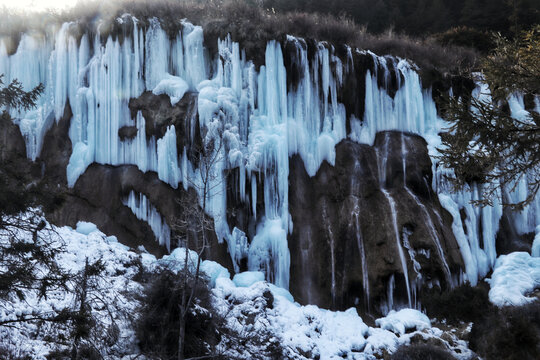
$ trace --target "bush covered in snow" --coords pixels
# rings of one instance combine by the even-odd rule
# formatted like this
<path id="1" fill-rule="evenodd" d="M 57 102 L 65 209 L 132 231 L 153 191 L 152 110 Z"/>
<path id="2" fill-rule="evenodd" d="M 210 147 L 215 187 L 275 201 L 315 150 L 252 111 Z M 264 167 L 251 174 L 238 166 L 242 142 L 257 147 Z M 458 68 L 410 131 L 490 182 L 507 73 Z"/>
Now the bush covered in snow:
<path id="1" fill-rule="evenodd" d="M 517 306 L 526 304 L 538 300 L 534 297 L 526 296 L 540 287 L 540 258 L 531 256 L 528 252 L 514 252 L 506 255 L 502 255 L 497 258 L 491 278 L 486 280 L 490 285 L 489 298 L 492 303 L 499 307 L 512 305 Z"/>

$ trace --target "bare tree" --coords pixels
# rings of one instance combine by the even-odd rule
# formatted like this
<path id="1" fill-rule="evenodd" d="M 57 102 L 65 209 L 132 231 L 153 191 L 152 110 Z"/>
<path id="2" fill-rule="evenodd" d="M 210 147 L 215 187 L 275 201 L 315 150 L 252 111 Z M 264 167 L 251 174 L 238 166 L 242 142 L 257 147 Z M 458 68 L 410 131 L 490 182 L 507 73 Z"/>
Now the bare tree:
<path id="1" fill-rule="evenodd" d="M 200 206 L 194 201 L 193 196 L 188 196 L 178 201 L 183 213 L 172 226 L 175 231 L 184 235 L 179 238 L 179 243 L 185 247 L 185 256 L 181 274 L 183 284 L 179 306 L 178 360 L 184 360 L 185 342 L 186 318 L 194 303 L 201 278 L 200 266 L 202 261 L 202 256 L 209 246 L 208 233 L 214 230 L 214 220 L 207 214 L 208 206 L 211 196 L 219 194 L 222 183 L 223 175 L 219 166 L 224 159 L 223 150 L 222 128 L 214 129 L 212 136 L 205 127 L 206 133 L 202 137 L 202 141 L 193 147 L 193 154 L 199 159 L 198 167 L 195 173 L 195 178 L 188 179 L 189 184 L 196 192 L 201 201 Z M 189 254 L 190 248 L 197 252 L 197 257 L 194 272 L 190 267 L 190 259 Z"/>

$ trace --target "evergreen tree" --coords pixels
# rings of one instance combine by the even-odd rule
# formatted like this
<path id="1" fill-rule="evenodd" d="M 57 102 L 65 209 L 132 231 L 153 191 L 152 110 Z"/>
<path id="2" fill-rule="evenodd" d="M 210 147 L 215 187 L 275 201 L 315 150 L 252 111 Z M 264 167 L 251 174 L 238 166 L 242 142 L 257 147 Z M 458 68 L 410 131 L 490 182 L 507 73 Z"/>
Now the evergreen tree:
<path id="1" fill-rule="evenodd" d="M 510 115 L 505 103 L 509 96 L 517 92 L 523 94 L 526 100 L 540 96 L 540 25 L 523 34 L 517 41 L 510 41 L 500 36 L 496 40 L 497 46 L 493 54 L 487 57 L 483 65 L 484 80 L 489 86 L 492 99 L 484 100 L 472 97 L 465 99 L 449 99 L 445 111 L 445 116 L 451 125 L 447 131 L 442 134 L 444 148 L 440 149 L 442 164 L 455 170 L 455 178 L 451 179 L 459 190 L 469 183 L 475 182 L 488 184 L 484 188 L 484 200 L 480 201 L 481 205 L 489 204 L 501 189 L 512 190 L 520 179 L 526 179 L 529 192 L 527 199 L 518 203 L 507 203 L 503 194 L 503 203 L 519 210 L 532 201 L 540 188 L 540 114 L 530 106 L 528 115 L 515 118 Z"/>
<path id="2" fill-rule="evenodd" d="M 62 245 L 51 241 L 45 222 L 38 208 L 39 202 L 49 196 L 42 196 L 43 190 L 40 183 L 34 183 L 20 163 L 13 161 L 13 157 L 20 161 L 19 153 L 12 156 L 0 156 L 0 303 L 13 295 L 23 298 L 26 291 L 32 290 L 37 291 L 39 296 L 46 297 L 48 291 L 52 288 L 64 287 L 69 275 L 57 266 L 55 259 L 56 254 L 62 250 Z M 29 109 L 34 106 L 37 99 L 44 87 L 40 85 L 28 92 L 24 91 L 21 83 L 16 80 L 4 87 L 3 78 L 0 74 L 0 107 L 3 111 L 0 115 L 1 125 L 6 126 L 11 119 L 8 112 L 9 109 Z M 15 320 L 0 321 L 0 326 L 19 321 L 25 321 L 38 318 L 43 319 L 43 315 L 37 314 L 27 316 L 23 315 Z"/>

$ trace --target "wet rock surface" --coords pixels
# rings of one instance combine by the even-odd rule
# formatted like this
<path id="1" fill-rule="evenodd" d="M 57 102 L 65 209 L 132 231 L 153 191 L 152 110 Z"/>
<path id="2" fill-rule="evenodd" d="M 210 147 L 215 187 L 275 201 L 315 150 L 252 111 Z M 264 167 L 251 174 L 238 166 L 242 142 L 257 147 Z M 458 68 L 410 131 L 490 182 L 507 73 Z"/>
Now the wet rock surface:
<path id="1" fill-rule="evenodd" d="M 463 266 L 457 243 L 450 228 L 451 217 L 440 205 L 436 195 L 427 184 L 431 184 L 431 162 L 427 153 L 426 143 L 421 137 L 397 132 L 382 132 L 377 135 L 374 146 L 363 145 L 346 140 L 336 146 L 336 164 L 334 168 L 325 162 L 314 177 L 310 178 L 306 173 L 301 159 L 297 156 L 291 159 L 289 200 L 294 229 L 289 241 L 291 256 L 291 292 L 299 302 L 317 304 L 324 307 L 341 308 L 357 305 L 373 310 L 390 301 L 388 294 L 390 277 L 395 281 L 394 303 L 407 303 L 407 293 L 393 223 L 393 218 L 388 196 L 395 202 L 396 218 L 399 239 L 405 256 L 409 281 L 419 284 L 440 283 L 443 288 L 449 286 L 449 279 L 444 270 L 445 261 L 453 272 Z M 444 259 L 440 255 L 434 237 L 440 241 Z M 415 270 L 414 262 L 418 263 L 420 268 Z"/>

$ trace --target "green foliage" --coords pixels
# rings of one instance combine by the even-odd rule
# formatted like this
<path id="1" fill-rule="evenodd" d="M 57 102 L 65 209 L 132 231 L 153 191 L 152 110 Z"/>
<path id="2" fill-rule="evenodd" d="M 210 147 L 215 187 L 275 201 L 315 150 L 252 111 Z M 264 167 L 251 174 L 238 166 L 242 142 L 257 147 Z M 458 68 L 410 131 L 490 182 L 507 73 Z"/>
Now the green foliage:
<path id="1" fill-rule="evenodd" d="M 443 146 L 440 150 L 441 154 L 441 163 L 448 168 L 454 169 L 455 177 L 451 178 L 456 190 L 462 189 L 472 182 L 487 184 L 483 187 L 483 200 L 476 202 L 481 205 L 490 205 L 495 198 L 500 198 L 504 204 L 518 210 L 530 203 L 540 188 L 540 114 L 531 108 L 528 116 L 518 119 L 511 117 L 508 111 L 503 105 L 512 92 L 520 92 L 525 95 L 540 96 L 540 25 L 523 34 L 519 40 L 511 41 L 499 36 L 496 39 L 497 46 L 494 52 L 486 58 L 483 64 L 484 81 L 488 83 L 493 99 L 472 97 L 452 98 L 448 97 L 444 106 L 443 115 L 450 125 L 441 135 Z M 518 203 L 505 203 L 500 191 L 502 187 L 512 190 L 524 175 L 527 182 L 529 197 Z"/>
<path id="2" fill-rule="evenodd" d="M 504 101 L 511 92 L 518 91 L 525 94 L 536 95 L 540 95 L 540 24 L 530 30 L 522 33 L 519 39 L 512 41 L 505 38 L 499 35 L 495 36 L 496 47 L 495 51 L 489 56 L 485 60 L 483 64 L 483 71 L 485 78 L 496 101 Z M 540 124 L 537 113 L 532 113 L 533 119 L 536 124 Z"/>
<path id="3" fill-rule="evenodd" d="M 40 84 L 30 91 L 28 92 L 24 91 L 21 83 L 16 79 L 6 86 L 4 86 L 3 75 L 0 75 L 0 108 L 6 107 L 9 108 L 19 108 L 25 110 L 27 110 L 35 106 L 35 103 L 37 99 L 42 92 L 44 88 L 42 84 Z"/>
<path id="4" fill-rule="evenodd" d="M 513 307 L 505 307 L 487 316 L 474 324 L 470 334 L 470 347 L 486 360 L 532 360 L 540 358 L 540 303 L 536 302 L 528 305 Z"/>

